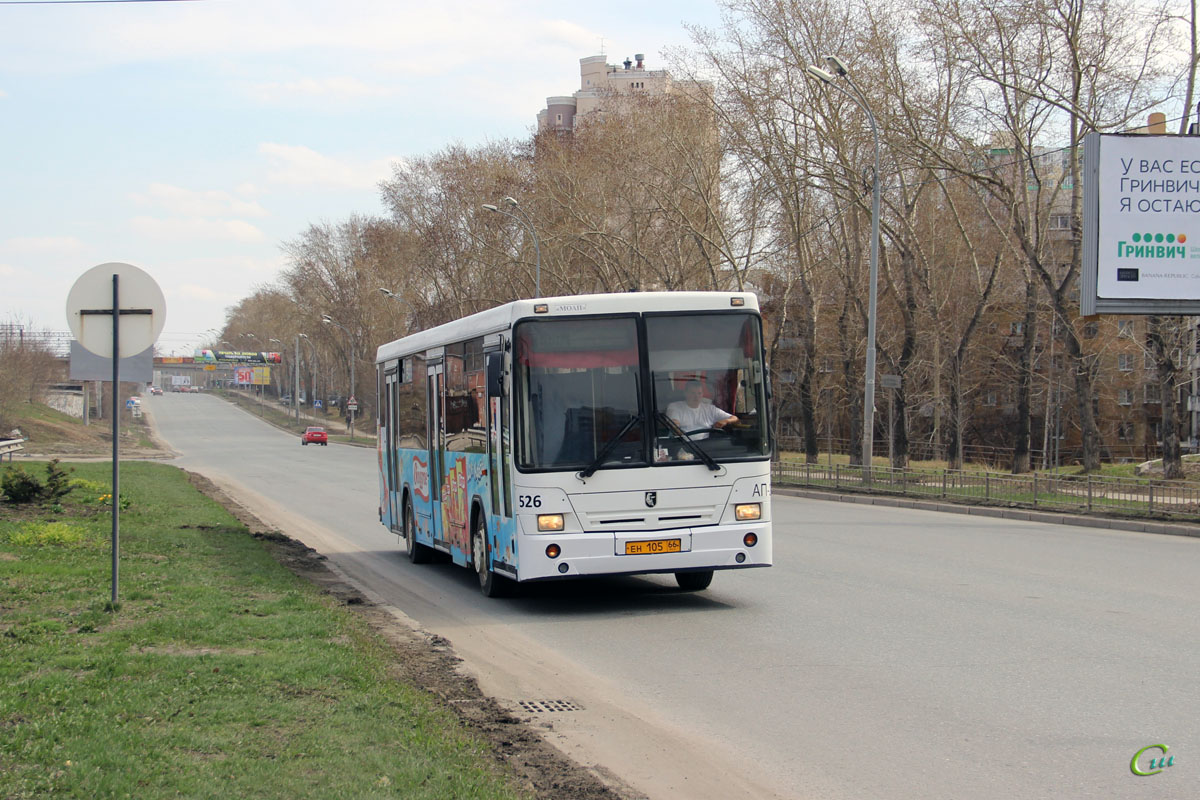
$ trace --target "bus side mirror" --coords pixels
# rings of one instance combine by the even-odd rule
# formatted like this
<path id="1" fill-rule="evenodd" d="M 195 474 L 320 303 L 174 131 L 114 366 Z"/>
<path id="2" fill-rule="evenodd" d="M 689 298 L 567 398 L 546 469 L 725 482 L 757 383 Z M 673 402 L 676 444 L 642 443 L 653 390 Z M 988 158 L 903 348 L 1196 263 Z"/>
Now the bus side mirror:
<path id="1" fill-rule="evenodd" d="M 486 369 L 487 393 L 489 397 L 499 397 L 503 395 L 503 354 L 500 352 L 487 353 Z"/>

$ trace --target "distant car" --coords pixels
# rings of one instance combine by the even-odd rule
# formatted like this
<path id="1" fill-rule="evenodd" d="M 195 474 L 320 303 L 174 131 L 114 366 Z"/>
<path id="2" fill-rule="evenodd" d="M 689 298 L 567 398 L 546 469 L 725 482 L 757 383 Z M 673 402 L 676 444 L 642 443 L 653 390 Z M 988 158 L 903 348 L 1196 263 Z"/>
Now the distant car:
<path id="1" fill-rule="evenodd" d="M 163 390 L 156 386 L 152 386 L 148 388 L 149 395 L 163 395 Z"/>
<path id="2" fill-rule="evenodd" d="M 319 426 L 312 426 L 307 428 L 301 437 L 302 446 L 311 443 L 317 443 L 326 446 L 328 442 L 328 437 L 324 428 Z"/>

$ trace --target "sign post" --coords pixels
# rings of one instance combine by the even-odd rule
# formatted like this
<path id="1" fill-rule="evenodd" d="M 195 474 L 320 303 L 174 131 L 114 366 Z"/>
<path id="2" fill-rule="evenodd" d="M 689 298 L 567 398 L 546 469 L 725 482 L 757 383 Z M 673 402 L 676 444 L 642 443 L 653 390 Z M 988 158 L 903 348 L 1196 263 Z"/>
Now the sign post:
<path id="1" fill-rule="evenodd" d="M 165 299 L 156 282 L 141 269 L 125 263 L 109 262 L 92 268 L 78 278 L 69 293 L 66 306 L 68 323 L 74 336 L 84 348 L 98 356 L 110 358 L 112 363 L 112 454 L 111 531 L 112 569 L 111 606 L 115 610 L 118 599 L 119 565 L 119 519 L 120 501 L 119 470 L 120 366 L 121 358 L 137 354 L 151 346 L 161 332 L 165 321 Z M 122 285 L 127 306 L 122 308 Z"/>
<path id="2" fill-rule="evenodd" d="M 880 381 L 881 387 L 889 389 L 889 410 L 888 414 L 889 422 L 889 469 L 894 468 L 894 404 L 895 390 L 900 388 L 902 384 L 902 380 L 900 375 L 880 375 Z"/>

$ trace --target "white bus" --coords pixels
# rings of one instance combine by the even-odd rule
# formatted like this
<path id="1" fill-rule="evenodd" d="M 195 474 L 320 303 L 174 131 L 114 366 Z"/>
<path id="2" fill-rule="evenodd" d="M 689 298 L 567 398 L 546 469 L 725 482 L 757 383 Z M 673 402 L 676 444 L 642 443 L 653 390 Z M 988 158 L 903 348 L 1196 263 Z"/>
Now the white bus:
<path id="1" fill-rule="evenodd" d="M 644 292 L 519 300 L 384 344 L 377 350 L 380 521 L 403 538 L 410 560 L 424 563 L 440 553 L 477 572 L 484 595 L 502 594 L 518 582 L 620 574 L 673 573 L 682 589 L 701 590 L 710 585 L 714 570 L 770 566 L 772 562 L 768 396 L 757 298 L 750 293 Z"/>

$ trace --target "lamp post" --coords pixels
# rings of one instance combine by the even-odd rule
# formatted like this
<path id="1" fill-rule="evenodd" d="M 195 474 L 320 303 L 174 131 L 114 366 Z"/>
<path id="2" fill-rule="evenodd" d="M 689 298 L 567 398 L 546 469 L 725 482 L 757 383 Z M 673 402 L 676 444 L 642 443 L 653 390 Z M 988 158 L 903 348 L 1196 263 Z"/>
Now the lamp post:
<path id="1" fill-rule="evenodd" d="M 318 356 L 316 346 L 308 335 L 304 333 L 299 333 L 297 339 L 302 339 L 307 343 L 310 349 L 310 378 L 306 400 L 311 403 L 315 402 L 317 395 L 316 387 L 317 383 L 316 378 Z"/>
<path id="2" fill-rule="evenodd" d="M 411 306 L 401 295 L 390 290 L 385 287 L 379 287 L 378 291 L 385 296 L 395 300 L 411 312 Z M 407 335 L 408 329 L 408 312 L 405 315 L 405 332 Z"/>
<path id="3" fill-rule="evenodd" d="M 278 344 L 281 351 L 283 348 L 284 342 L 277 338 L 269 338 L 269 342 Z M 286 384 L 281 383 L 279 393 L 283 392 L 282 391 L 282 386 Z M 281 365 L 282 363 L 282 353 L 281 355 Z"/>
<path id="4" fill-rule="evenodd" d="M 483 209 L 515 219 L 525 227 L 531 235 L 535 248 L 535 297 L 541 297 L 540 280 L 540 244 L 531 220 L 528 215 L 515 199 L 507 195 L 501 202 L 511 208 L 516 214 L 504 210 L 493 204 L 483 204 Z"/>
<path id="5" fill-rule="evenodd" d="M 350 399 L 355 399 L 355 357 L 353 337 L 348 329 L 335 321 L 328 315 L 322 315 L 322 323 L 332 325 L 340 329 L 347 335 L 350 349 Z M 356 410 L 351 407 L 350 414 L 349 432 L 351 441 L 354 441 L 354 423 Z"/>
<path id="6" fill-rule="evenodd" d="M 257 344 L 257 338 L 255 334 L 247 332 L 238 334 L 238 338 L 247 338 L 255 340 Z M 251 386 L 252 397 L 254 392 L 254 384 L 252 381 Z M 262 405 L 260 399 L 260 416 L 262 416 Z"/>
<path id="7" fill-rule="evenodd" d="M 305 334 L 297 333 L 295 339 L 294 370 L 294 375 L 292 399 L 292 410 L 297 423 L 299 423 L 300 417 L 298 396 L 300 384 L 299 376 L 300 362 L 300 337 Z"/>
<path id="8" fill-rule="evenodd" d="M 864 483 L 870 484 L 873 453 L 873 430 L 876 357 L 876 320 L 880 203 L 880 146 L 876 120 L 864 96 L 850 77 L 848 69 L 838 56 L 826 56 L 826 62 L 836 75 L 843 78 L 848 86 L 849 90 L 834 82 L 834 74 L 811 65 L 806 68 L 807 73 L 844 94 L 854 102 L 866 113 L 872 130 L 874 145 L 874 157 L 872 191 L 872 213 L 869 270 L 868 324 L 864 395 L 863 468 Z"/>

